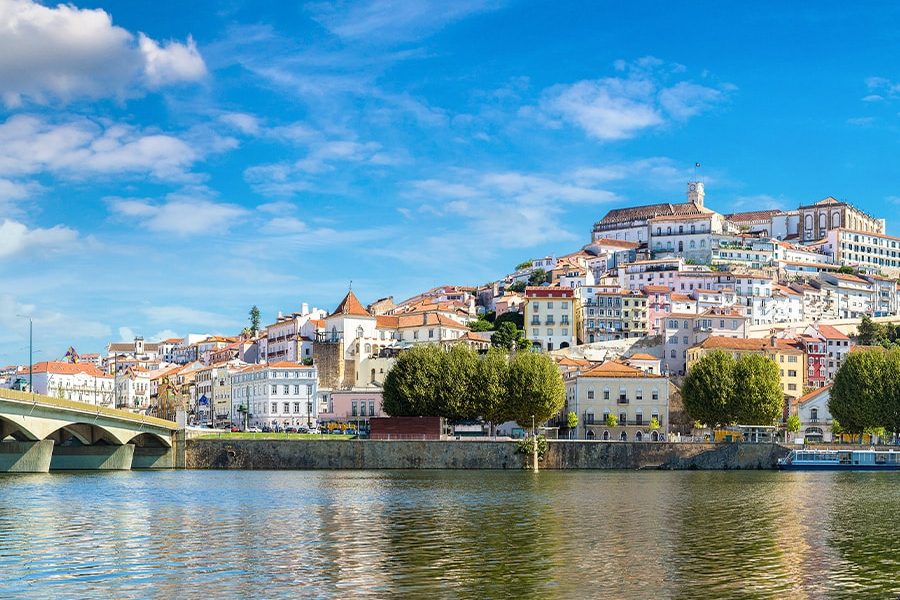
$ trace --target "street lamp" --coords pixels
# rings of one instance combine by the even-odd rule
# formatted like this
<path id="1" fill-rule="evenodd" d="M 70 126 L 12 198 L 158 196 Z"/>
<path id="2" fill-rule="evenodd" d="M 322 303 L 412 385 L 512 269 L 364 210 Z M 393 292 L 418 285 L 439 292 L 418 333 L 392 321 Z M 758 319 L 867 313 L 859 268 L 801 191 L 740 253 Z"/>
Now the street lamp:
<path id="1" fill-rule="evenodd" d="M 29 321 L 29 389 L 32 394 L 34 394 L 33 385 L 33 320 L 31 316 L 18 314 L 16 316 L 20 318 L 27 318 Z"/>
<path id="2" fill-rule="evenodd" d="M 310 429 L 311 427 L 311 412 L 312 408 L 311 395 L 311 386 L 307 385 L 307 428 Z"/>

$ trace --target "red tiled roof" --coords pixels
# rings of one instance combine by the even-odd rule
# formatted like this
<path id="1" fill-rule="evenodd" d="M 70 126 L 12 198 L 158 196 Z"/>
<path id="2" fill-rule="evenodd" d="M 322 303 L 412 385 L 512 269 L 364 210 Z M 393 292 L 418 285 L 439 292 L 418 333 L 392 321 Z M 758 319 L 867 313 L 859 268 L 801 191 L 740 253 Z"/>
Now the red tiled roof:
<path id="1" fill-rule="evenodd" d="M 657 378 L 662 376 L 658 375 L 649 374 L 639 369 L 615 360 L 611 360 L 605 362 L 582 373 L 581 377 L 602 377 L 619 378 L 623 377 L 638 378 Z"/>
<path id="2" fill-rule="evenodd" d="M 824 324 L 820 324 L 815 326 L 819 333 L 827 339 L 849 340 L 849 337 L 841 332 L 833 326 Z"/>
<path id="3" fill-rule="evenodd" d="M 31 371 L 35 373 L 43 373 L 69 375 L 84 374 L 93 377 L 112 377 L 101 371 L 91 363 L 72 363 L 57 361 L 45 361 L 33 364 Z M 28 371 L 27 365 L 24 371 Z"/>
<path id="4" fill-rule="evenodd" d="M 359 316 L 372 316 L 361 303 L 353 292 L 350 290 L 335 310 L 329 317 L 329 318 L 336 315 Z"/>
<path id="5" fill-rule="evenodd" d="M 797 404 L 802 404 L 807 402 L 813 399 L 820 394 L 825 391 L 829 390 L 833 384 L 828 384 L 828 385 L 812 390 L 804 395 L 797 399 Z"/>

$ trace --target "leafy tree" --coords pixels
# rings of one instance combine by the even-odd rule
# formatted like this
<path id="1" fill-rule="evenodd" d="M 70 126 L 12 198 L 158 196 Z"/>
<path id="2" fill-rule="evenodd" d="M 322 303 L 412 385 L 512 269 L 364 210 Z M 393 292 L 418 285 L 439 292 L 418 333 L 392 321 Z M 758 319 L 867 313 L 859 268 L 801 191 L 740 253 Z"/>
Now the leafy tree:
<path id="1" fill-rule="evenodd" d="M 526 286 L 526 282 L 522 281 L 517 281 L 505 287 L 506 291 L 513 292 L 518 292 L 520 293 L 525 291 Z"/>
<path id="2" fill-rule="evenodd" d="M 470 379 L 472 401 L 476 407 L 476 412 L 491 425 L 491 435 L 496 424 L 509 420 L 506 398 L 507 382 L 509 367 L 509 354 L 499 349 L 492 348 L 477 362 L 474 373 Z"/>
<path id="3" fill-rule="evenodd" d="M 876 345 L 887 345 L 889 341 L 885 328 L 880 324 L 876 323 L 867 315 L 862 318 L 860 325 L 857 327 L 857 343 L 861 345 L 875 346 Z"/>
<path id="4" fill-rule="evenodd" d="M 468 325 L 471 331 L 482 332 L 489 331 L 493 329 L 493 324 L 480 317 L 474 321 L 470 321 Z"/>
<path id="5" fill-rule="evenodd" d="M 551 281 L 551 275 L 541 268 L 537 268 L 530 273 L 528 280 L 528 286 L 540 286 Z"/>
<path id="6" fill-rule="evenodd" d="M 887 365 L 887 353 L 877 349 L 850 352 L 836 374 L 829 401 L 829 411 L 847 432 L 860 434 L 868 428 L 881 426 L 884 413 L 882 406 L 884 395 L 885 372 Z"/>
<path id="7" fill-rule="evenodd" d="M 780 381 L 779 370 L 775 362 L 764 356 L 753 354 L 746 354 L 738 359 L 734 366 L 733 380 L 737 384 L 734 388 L 731 404 L 734 411 L 733 417 L 740 423 L 750 425 L 771 425 L 782 417 L 784 405 L 784 396 Z"/>
<path id="8" fill-rule="evenodd" d="M 496 311 L 486 311 L 479 317 L 493 324 L 496 318 Z"/>
<path id="9" fill-rule="evenodd" d="M 494 320 L 494 330 L 498 329 L 504 323 L 510 322 L 518 329 L 524 330 L 524 316 L 521 312 L 510 311 L 497 316 Z"/>
<path id="10" fill-rule="evenodd" d="M 548 355 L 528 352 L 519 352 L 513 356 L 510 362 L 507 383 L 507 395 L 509 402 L 509 414 L 511 418 L 524 427 L 530 426 L 533 415 L 535 423 L 544 423 L 561 410 L 565 400 L 565 389 L 562 377 L 554 361 Z"/>
<path id="11" fill-rule="evenodd" d="M 711 427 L 726 425 L 734 421 L 734 413 L 732 405 L 732 397 L 735 386 L 734 372 L 735 360 L 730 354 L 717 350 L 705 355 L 691 368 L 685 378 L 682 390 L 682 396 L 685 409 L 692 418 Z"/>
<path id="12" fill-rule="evenodd" d="M 453 420 L 464 419 L 473 419 L 478 417 L 478 407 L 471 393 L 472 389 L 471 380 L 476 371 L 478 357 L 475 351 L 469 346 L 465 344 L 456 344 L 449 351 L 443 352 L 440 361 L 442 366 L 436 388 L 432 393 L 438 414 Z"/>
<path id="13" fill-rule="evenodd" d="M 521 270 L 526 269 L 532 267 L 533 263 L 533 262 L 529 260 L 520 263 L 516 265 L 515 270 Z"/>
<path id="14" fill-rule="evenodd" d="M 843 265 L 838 268 L 837 273 L 844 274 L 854 275 L 856 272 L 853 268 L 849 266 Z"/>
<path id="15" fill-rule="evenodd" d="M 834 418 L 832 419 L 831 430 L 833 436 L 838 436 L 844 432 L 843 428 L 838 419 Z"/>
<path id="16" fill-rule="evenodd" d="M 605 426 L 609 428 L 613 428 L 617 426 L 618 420 L 617 422 L 617 417 L 613 414 L 608 414 L 605 421 Z"/>
<path id="17" fill-rule="evenodd" d="M 800 431 L 801 425 L 801 421 L 798 415 L 792 415 L 787 418 L 786 424 L 786 430 L 791 433 L 796 433 Z"/>
<path id="18" fill-rule="evenodd" d="M 443 352 L 437 345 L 426 344 L 414 347 L 401 353 L 385 378 L 383 390 L 383 409 L 389 416 L 441 416 L 433 394 L 442 380 Z"/>
<path id="19" fill-rule="evenodd" d="M 882 406 L 881 423 L 887 430 L 896 434 L 900 431 L 900 348 L 891 348 L 885 355 L 885 367 L 882 379 Z"/>
<path id="20" fill-rule="evenodd" d="M 579 422 L 577 413 L 573 411 L 567 412 L 567 426 L 569 429 L 573 429 L 577 428 Z"/>
<path id="21" fill-rule="evenodd" d="M 255 305 L 253 305 L 249 312 L 250 330 L 254 336 L 259 332 L 260 328 L 260 312 L 259 308 Z"/>
<path id="22" fill-rule="evenodd" d="M 530 344 L 526 338 L 523 331 L 516 328 L 511 322 L 504 322 L 499 326 L 497 330 L 491 337 L 491 342 L 493 346 L 510 350 L 522 350 L 527 349 Z"/>
<path id="23" fill-rule="evenodd" d="M 662 427 L 659 421 L 656 417 L 652 417 L 649 426 L 650 431 L 654 431 L 658 430 Z"/>

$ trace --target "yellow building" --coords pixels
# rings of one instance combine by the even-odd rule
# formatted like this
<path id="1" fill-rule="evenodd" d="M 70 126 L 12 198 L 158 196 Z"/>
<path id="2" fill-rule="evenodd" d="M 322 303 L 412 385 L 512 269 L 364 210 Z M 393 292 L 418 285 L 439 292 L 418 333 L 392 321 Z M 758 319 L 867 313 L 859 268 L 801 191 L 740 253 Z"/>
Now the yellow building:
<path id="1" fill-rule="evenodd" d="M 798 398 L 803 395 L 806 359 L 803 350 L 794 345 L 791 340 L 777 339 L 751 339 L 711 336 L 687 350 L 687 371 L 706 354 L 715 350 L 721 350 L 732 355 L 737 358 L 746 354 L 756 354 L 765 356 L 774 361 L 779 368 L 780 379 L 784 394 L 793 398 Z"/>

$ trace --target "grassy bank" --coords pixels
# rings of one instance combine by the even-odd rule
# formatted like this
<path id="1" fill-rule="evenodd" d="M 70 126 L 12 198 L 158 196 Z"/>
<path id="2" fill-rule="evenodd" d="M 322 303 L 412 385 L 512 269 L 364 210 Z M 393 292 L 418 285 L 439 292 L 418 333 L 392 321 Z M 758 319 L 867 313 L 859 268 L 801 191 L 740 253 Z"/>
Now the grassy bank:
<path id="1" fill-rule="evenodd" d="M 246 439 L 269 440 L 307 440 L 311 439 L 332 440 L 341 440 L 354 439 L 355 435 L 339 434 L 287 433 L 281 432 L 277 433 L 235 432 L 229 432 L 227 433 L 210 433 L 199 436 L 200 439 Z"/>

